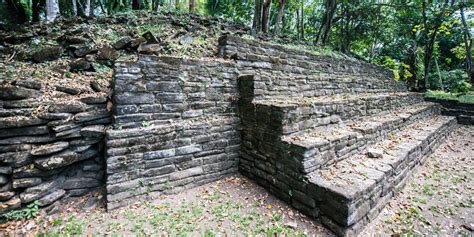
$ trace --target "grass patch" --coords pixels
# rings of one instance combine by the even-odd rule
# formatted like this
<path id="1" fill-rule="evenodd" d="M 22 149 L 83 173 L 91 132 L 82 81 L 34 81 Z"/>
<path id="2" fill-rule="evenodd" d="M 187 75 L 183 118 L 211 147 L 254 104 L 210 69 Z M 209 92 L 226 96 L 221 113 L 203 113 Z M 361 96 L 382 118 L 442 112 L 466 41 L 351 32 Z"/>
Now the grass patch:
<path id="1" fill-rule="evenodd" d="M 470 93 L 465 95 L 440 91 L 436 91 L 428 90 L 425 94 L 425 98 L 430 98 L 442 100 L 455 100 L 461 103 L 463 103 L 474 104 L 474 92 L 470 92 Z"/>

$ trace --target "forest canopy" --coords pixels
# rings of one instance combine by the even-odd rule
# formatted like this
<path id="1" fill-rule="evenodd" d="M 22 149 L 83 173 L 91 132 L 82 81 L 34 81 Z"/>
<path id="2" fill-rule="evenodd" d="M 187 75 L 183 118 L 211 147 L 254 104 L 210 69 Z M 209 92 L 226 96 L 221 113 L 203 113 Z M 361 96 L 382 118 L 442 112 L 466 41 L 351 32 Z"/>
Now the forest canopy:
<path id="1" fill-rule="evenodd" d="M 393 69 L 395 80 L 405 80 L 411 89 L 421 91 L 428 89 L 443 90 L 462 94 L 469 93 L 474 82 L 474 67 L 472 63 L 474 23 L 474 12 L 472 4 L 467 0 L 430 1 L 426 0 L 404 1 L 396 1 L 302 0 L 0 0 L 0 30 L 5 30 L 20 24 L 46 23 L 51 24 L 61 18 L 84 17 L 104 17 L 131 11 L 170 12 L 177 14 L 193 14 L 223 18 L 227 20 L 244 24 L 250 27 L 254 36 L 288 44 L 304 44 L 310 47 L 317 47 L 324 50 L 334 50 Z"/>

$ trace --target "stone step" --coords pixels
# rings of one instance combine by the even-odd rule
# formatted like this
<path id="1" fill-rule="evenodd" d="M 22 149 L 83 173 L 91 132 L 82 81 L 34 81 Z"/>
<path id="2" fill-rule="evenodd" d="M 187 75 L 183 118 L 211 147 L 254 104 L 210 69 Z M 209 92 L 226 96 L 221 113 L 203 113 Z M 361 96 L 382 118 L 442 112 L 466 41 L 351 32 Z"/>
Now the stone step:
<path id="1" fill-rule="evenodd" d="M 374 219 L 393 195 L 401 189 L 414 168 L 424 161 L 427 156 L 432 153 L 448 134 L 456 125 L 455 117 L 433 116 L 414 123 L 384 140 L 370 146 L 356 155 L 328 167 L 316 171 L 308 175 L 308 182 L 311 184 L 307 195 L 314 197 L 317 201 L 317 207 L 320 211 L 322 221 L 339 235 L 356 235 L 366 224 Z"/>
<path id="2" fill-rule="evenodd" d="M 353 120 L 372 115 L 418 103 L 423 101 L 422 95 L 418 93 L 399 92 L 401 93 L 386 93 L 346 94 L 306 98 L 284 99 L 260 100 L 256 100 L 252 102 L 257 109 L 266 110 L 272 110 L 271 114 L 279 114 L 279 122 L 282 135 L 288 135 L 321 126 L 339 123 L 343 121 Z"/>
<path id="3" fill-rule="evenodd" d="M 439 112 L 439 106 L 430 102 L 423 102 L 411 106 L 386 112 L 376 115 L 361 118 L 351 121 L 315 128 L 311 130 L 297 133 L 287 136 L 282 137 L 283 142 L 291 156 L 300 160 L 302 166 L 300 172 L 309 173 L 323 166 L 336 162 L 356 153 L 362 149 L 367 145 L 379 139 L 387 137 L 391 133 L 399 130 L 419 119 Z"/>

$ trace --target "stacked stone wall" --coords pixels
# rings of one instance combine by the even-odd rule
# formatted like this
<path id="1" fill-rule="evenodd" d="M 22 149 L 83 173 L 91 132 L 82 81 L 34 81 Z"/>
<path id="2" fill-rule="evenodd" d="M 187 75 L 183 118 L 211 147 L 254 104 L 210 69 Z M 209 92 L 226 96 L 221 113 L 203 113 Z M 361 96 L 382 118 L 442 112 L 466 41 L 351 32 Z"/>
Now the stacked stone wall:
<path id="1" fill-rule="evenodd" d="M 438 103 L 442 106 L 442 112 L 444 115 L 451 116 L 456 116 L 458 121 L 458 123 L 468 125 L 474 125 L 474 104 L 468 103 L 463 103 L 456 100 L 449 100 L 430 98 L 426 98 L 427 101 L 430 101 Z"/>
<path id="2" fill-rule="evenodd" d="M 404 82 L 393 80 L 393 72 L 375 65 L 344 56 L 332 56 L 318 55 L 314 53 L 298 49 L 294 49 L 274 44 L 264 43 L 235 36 L 227 35 L 220 39 L 219 52 L 221 56 L 235 60 L 241 74 L 255 75 L 255 93 L 254 98 L 258 100 L 267 99 L 281 99 L 322 96 L 347 93 L 386 92 L 407 91 Z"/>
<path id="3" fill-rule="evenodd" d="M 225 174 L 236 172 L 240 150 L 240 120 L 237 114 L 237 71 L 233 62 L 218 60 L 200 60 L 165 57 L 142 56 L 137 62 L 120 63 L 116 65 L 114 105 L 114 129 L 108 131 L 107 138 L 107 194 L 109 208 L 121 206 L 140 198 L 144 198 L 165 192 L 174 192 L 221 178 Z"/>
<path id="4" fill-rule="evenodd" d="M 110 113 L 107 109 L 107 95 L 99 93 L 73 96 L 63 92 L 67 87 L 59 87 L 56 95 L 51 98 L 45 98 L 44 92 L 40 89 L 46 86 L 36 81 L 26 79 L 10 83 L 4 83 L 0 88 L 0 215 L 36 201 L 42 207 L 46 206 L 65 196 L 80 196 L 103 185 L 105 172 L 104 166 L 103 151 L 105 128 L 111 121 Z"/>

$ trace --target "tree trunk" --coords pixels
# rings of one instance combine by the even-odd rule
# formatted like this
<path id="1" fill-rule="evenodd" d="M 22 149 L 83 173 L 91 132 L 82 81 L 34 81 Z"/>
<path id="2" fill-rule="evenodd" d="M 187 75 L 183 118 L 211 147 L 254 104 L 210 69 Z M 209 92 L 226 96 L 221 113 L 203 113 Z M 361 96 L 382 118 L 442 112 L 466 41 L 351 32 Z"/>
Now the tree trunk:
<path id="1" fill-rule="evenodd" d="M 264 0 L 255 0 L 255 9 L 254 14 L 253 25 L 252 27 L 256 34 L 258 34 L 261 32 L 262 28 L 262 11 Z"/>
<path id="2" fill-rule="evenodd" d="M 408 78 L 406 78 L 407 86 L 410 90 L 415 90 L 417 86 L 417 80 L 416 82 L 417 76 L 417 46 L 416 45 L 409 47 L 407 50 L 407 54 L 405 60 L 405 64 L 409 65 L 408 66 L 408 69 L 404 69 L 410 72 L 412 76 Z"/>
<path id="3" fill-rule="evenodd" d="M 27 22 L 28 19 L 27 14 L 25 10 L 19 3 L 14 0 L 7 0 L 7 6 L 9 10 L 9 11 L 14 12 L 15 19 L 17 23 L 23 23 Z"/>
<path id="4" fill-rule="evenodd" d="M 304 0 L 301 0 L 301 8 L 300 27 L 301 40 L 304 40 Z"/>
<path id="5" fill-rule="evenodd" d="M 189 12 L 194 14 L 195 12 L 195 0 L 189 0 Z"/>
<path id="6" fill-rule="evenodd" d="M 91 4 L 91 0 L 85 0 L 85 4 L 83 14 L 85 15 L 83 16 L 89 17 L 90 15 Z"/>
<path id="7" fill-rule="evenodd" d="M 300 26 L 299 28 L 300 20 L 300 10 L 298 9 L 296 9 L 296 23 L 295 27 L 298 39 L 299 41 L 301 36 L 300 34 L 299 31 Z"/>
<path id="8" fill-rule="evenodd" d="M 77 4 L 76 0 L 72 0 L 72 8 L 73 16 L 76 17 L 78 13 L 77 8 Z"/>
<path id="9" fill-rule="evenodd" d="M 49 23 L 53 22 L 59 15 L 59 7 L 58 0 L 46 0 L 46 22 Z"/>
<path id="10" fill-rule="evenodd" d="M 153 11 L 159 11 L 160 9 L 160 0 L 153 0 L 153 4 L 152 2 L 153 6 Z"/>
<path id="11" fill-rule="evenodd" d="M 94 12 L 95 10 L 95 0 L 89 0 L 89 15 L 87 15 L 92 17 L 96 14 Z"/>
<path id="12" fill-rule="evenodd" d="M 464 8 L 465 7 L 461 6 L 460 11 L 462 24 L 463 24 L 464 31 L 463 33 L 464 37 L 464 41 L 466 52 L 466 71 L 470 78 L 470 81 L 473 86 L 474 84 L 474 69 L 472 63 L 472 53 L 471 55 L 472 49 L 473 39 L 470 32 L 470 29 L 466 21 L 465 15 L 464 12 Z"/>
<path id="13" fill-rule="evenodd" d="M 428 42 L 426 45 L 425 43 L 424 54 L 424 74 L 422 80 L 418 80 L 418 90 L 422 91 L 426 90 L 427 85 L 427 81 L 429 69 L 431 62 L 429 62 L 431 58 L 431 52 L 429 49 Z M 424 30 L 424 36 L 426 41 L 428 37 L 428 31 L 429 31 L 428 27 L 426 11 L 427 6 L 426 5 L 426 0 L 422 0 L 422 14 Z"/>
<path id="14" fill-rule="evenodd" d="M 424 75 L 422 80 L 420 81 L 419 86 L 420 91 L 425 91 L 429 86 L 429 82 L 428 77 L 431 70 L 432 64 L 432 56 L 437 35 L 437 33 L 444 20 L 445 14 L 445 10 L 448 5 L 449 1 L 446 0 L 439 13 L 440 14 L 435 17 L 439 18 L 438 20 L 432 29 L 428 28 L 428 22 L 426 12 L 426 0 L 422 0 L 422 12 L 424 31 L 425 41 L 426 41 L 424 53 Z M 432 31 L 431 35 L 428 34 L 431 29 Z M 451 5 L 455 2 L 451 1 Z"/>
<path id="15" fill-rule="evenodd" d="M 335 12 L 337 4 L 336 5 L 336 0 L 326 0 L 325 5 L 325 13 L 323 16 L 321 20 L 321 24 L 318 30 L 318 32 L 315 38 L 315 44 L 320 44 L 325 45 L 329 36 L 329 33 L 331 29 Z"/>
<path id="16" fill-rule="evenodd" d="M 132 10 L 137 10 L 141 9 L 141 4 L 140 0 L 132 0 Z"/>
<path id="17" fill-rule="evenodd" d="M 266 33 L 268 33 L 269 25 L 269 19 L 271 3 L 273 1 L 269 0 L 264 0 L 262 10 L 262 19 L 261 21 L 262 27 L 261 27 L 263 32 Z"/>
<path id="18" fill-rule="evenodd" d="M 275 24 L 274 33 L 275 35 L 279 35 L 280 33 L 281 28 L 280 28 L 283 23 L 282 22 L 283 17 L 284 15 L 286 0 L 279 0 L 279 8 L 276 19 Z"/>
<path id="19" fill-rule="evenodd" d="M 43 5 L 41 0 L 32 0 L 32 21 L 35 22 L 39 22 L 40 20 L 40 10 Z"/>

